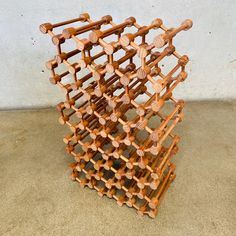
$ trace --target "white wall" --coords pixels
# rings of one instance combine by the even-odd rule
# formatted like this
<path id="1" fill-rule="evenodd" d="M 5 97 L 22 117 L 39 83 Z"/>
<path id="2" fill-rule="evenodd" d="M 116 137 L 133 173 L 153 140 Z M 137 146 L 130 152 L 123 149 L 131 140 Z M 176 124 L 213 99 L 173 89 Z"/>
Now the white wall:
<path id="1" fill-rule="evenodd" d="M 0 79 L 0 108 L 4 108 L 50 106 L 56 104 L 63 95 L 57 87 L 50 84 L 48 80 L 49 73 L 44 66 L 45 61 L 51 58 L 54 52 L 49 36 L 39 33 L 38 26 L 43 22 L 57 22 L 76 17 L 83 12 L 89 12 L 93 19 L 98 19 L 104 15 L 111 14 L 115 22 L 120 22 L 129 16 L 135 16 L 139 24 L 148 24 L 153 19 L 158 17 L 162 18 L 166 26 L 171 27 L 178 26 L 185 18 L 192 18 L 195 26 L 189 31 L 181 33 L 176 40 L 177 49 L 183 54 L 187 54 L 191 59 L 189 66 L 189 78 L 176 90 L 176 96 L 191 100 L 208 99 L 236 99 L 236 0 L 219 1 L 213 0 L 175 0 L 171 1 L 159 0 L 128 0 L 109 0 L 91 1 L 73 0 L 68 1 L 62 0 L 26 0 L 22 1 L 14 0 L 0 0 L 0 68 L 1 72 Z"/>

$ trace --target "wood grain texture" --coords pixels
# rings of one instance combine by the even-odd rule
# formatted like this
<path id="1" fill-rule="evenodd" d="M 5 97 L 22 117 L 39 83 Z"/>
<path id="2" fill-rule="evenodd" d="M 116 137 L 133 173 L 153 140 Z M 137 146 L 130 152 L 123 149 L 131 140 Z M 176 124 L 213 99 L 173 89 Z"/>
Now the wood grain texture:
<path id="1" fill-rule="evenodd" d="M 74 161 L 71 165 L 72 170 L 71 179 L 79 182 L 81 186 L 97 190 L 99 196 L 114 198 L 119 206 L 125 205 L 135 208 L 139 215 L 147 215 L 153 218 L 156 216 L 158 207 L 167 189 L 175 177 L 175 165 L 170 161 L 178 150 L 179 137 L 173 133 L 174 128 L 183 118 L 184 101 L 173 97 L 173 90 L 187 78 L 185 67 L 189 60 L 186 55 L 181 56 L 176 50 L 173 44 L 174 37 L 180 32 L 192 28 L 192 20 L 186 20 L 178 27 L 169 29 L 164 26 L 162 20 L 157 18 L 147 26 L 137 25 L 135 17 L 130 17 L 120 24 L 115 24 L 110 16 L 105 16 L 97 21 L 92 21 L 88 13 L 84 13 L 78 18 L 54 24 L 45 23 L 40 26 L 41 32 L 50 36 L 56 48 L 55 57 L 46 63 L 46 67 L 51 71 L 50 83 L 60 86 L 65 95 L 65 100 L 59 103 L 57 108 L 60 113 L 59 123 L 68 125 L 71 131 L 63 140 L 66 145 L 66 151 L 74 157 Z M 168 71 L 164 70 L 160 65 L 164 61 L 175 60 L 175 65 L 167 65 Z M 151 29 L 158 32 L 154 38 L 150 40 L 148 36 Z M 171 103 L 171 110 L 165 110 L 166 101 Z M 136 111 L 135 116 L 130 118 L 129 113 L 132 109 Z M 149 125 L 151 119 L 156 119 L 155 127 Z M 138 102 L 140 97 L 146 98 L 142 104 Z"/>

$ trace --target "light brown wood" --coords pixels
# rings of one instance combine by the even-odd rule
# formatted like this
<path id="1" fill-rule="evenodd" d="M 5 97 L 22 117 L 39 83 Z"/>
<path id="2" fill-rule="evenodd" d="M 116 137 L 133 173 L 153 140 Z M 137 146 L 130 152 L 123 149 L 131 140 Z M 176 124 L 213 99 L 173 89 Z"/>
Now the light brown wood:
<path id="1" fill-rule="evenodd" d="M 139 26 L 134 17 L 130 17 L 120 24 L 116 25 L 112 20 L 111 16 L 105 16 L 97 21 L 92 21 L 86 12 L 78 18 L 54 24 L 46 23 L 40 26 L 41 32 L 50 36 L 56 48 L 56 55 L 46 63 L 46 67 L 51 71 L 50 82 L 60 87 L 64 93 L 66 99 L 56 106 L 60 114 L 59 123 L 68 125 L 71 131 L 62 139 L 66 145 L 66 151 L 73 156 L 75 162 L 70 165 L 72 169 L 71 179 L 79 182 L 80 186 L 95 189 L 100 197 L 105 196 L 116 199 L 118 206 L 126 205 L 135 208 L 139 215 L 147 215 L 153 218 L 156 216 L 158 207 L 166 191 L 175 177 L 175 166 L 171 161 L 172 157 L 178 152 L 178 144 L 180 137 L 172 133 L 176 125 L 183 120 L 184 101 L 173 98 L 173 93 L 176 87 L 187 78 L 185 67 L 189 60 L 186 55 L 181 56 L 176 50 L 173 43 L 175 35 L 192 27 L 192 21 L 187 19 L 179 27 L 166 29 L 161 19 L 157 18 L 146 26 Z M 177 63 L 167 71 L 160 66 L 164 59 L 168 61 L 171 57 Z M 148 37 L 151 30 L 158 30 L 158 34 L 150 41 Z M 68 44 L 73 50 L 64 50 Z M 129 34 L 130 27 L 135 29 Z M 150 123 L 154 118 L 155 122 Z"/>

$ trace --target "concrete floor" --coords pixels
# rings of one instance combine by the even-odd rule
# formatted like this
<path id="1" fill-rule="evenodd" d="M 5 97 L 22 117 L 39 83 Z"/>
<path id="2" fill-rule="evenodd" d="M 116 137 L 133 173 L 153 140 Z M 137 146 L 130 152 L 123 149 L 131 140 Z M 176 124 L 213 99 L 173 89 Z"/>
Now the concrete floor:
<path id="1" fill-rule="evenodd" d="M 146 217 L 139 217 L 134 210 L 125 206 L 119 207 L 114 200 L 98 197 L 95 191 L 80 188 L 78 184 L 70 180 L 68 166 L 72 159 L 69 155 L 65 154 L 62 138 L 67 128 L 57 123 L 58 113 L 53 109 L 48 109 L 29 111 L 20 111 L 0 112 L 0 235 L 176 235 L 235 235 L 236 209 L 236 111 L 236 102 L 203 102 L 201 103 L 188 103 L 186 107 L 186 116 L 184 121 L 177 129 L 182 138 L 179 154 L 174 159 L 177 166 L 177 178 L 167 192 L 159 210 L 158 216 L 154 219 Z"/>

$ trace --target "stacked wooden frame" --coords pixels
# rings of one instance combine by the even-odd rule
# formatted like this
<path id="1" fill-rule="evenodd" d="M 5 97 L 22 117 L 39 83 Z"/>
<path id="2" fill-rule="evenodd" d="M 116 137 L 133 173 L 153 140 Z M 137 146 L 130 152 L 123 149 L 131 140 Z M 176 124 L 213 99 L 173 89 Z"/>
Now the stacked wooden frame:
<path id="1" fill-rule="evenodd" d="M 174 36 L 181 31 L 190 29 L 192 25 L 192 20 L 185 20 L 178 28 L 166 28 L 161 19 L 154 19 L 149 26 L 138 26 L 134 17 L 130 17 L 120 24 L 115 24 L 110 16 L 105 16 L 97 21 L 92 21 L 86 12 L 78 18 L 55 24 L 45 23 L 40 26 L 41 33 L 50 35 L 57 50 L 54 58 L 45 64 L 51 72 L 50 82 L 59 86 L 65 92 L 65 100 L 56 106 L 60 114 L 59 123 L 68 125 L 71 131 L 63 140 L 67 144 L 66 151 L 74 156 L 71 177 L 83 187 L 87 186 L 97 190 L 99 196 L 105 196 L 115 199 L 120 206 L 125 204 L 130 207 L 134 207 L 140 215 L 147 214 L 154 219 L 156 215 L 159 204 L 170 184 L 175 179 L 175 165 L 170 161 L 178 150 L 179 136 L 173 134 L 173 129 L 183 118 L 184 101 L 173 98 L 173 91 L 179 83 L 183 82 L 187 76 L 185 69 L 188 59 L 187 55 L 182 56 L 177 52 L 173 44 Z"/>

